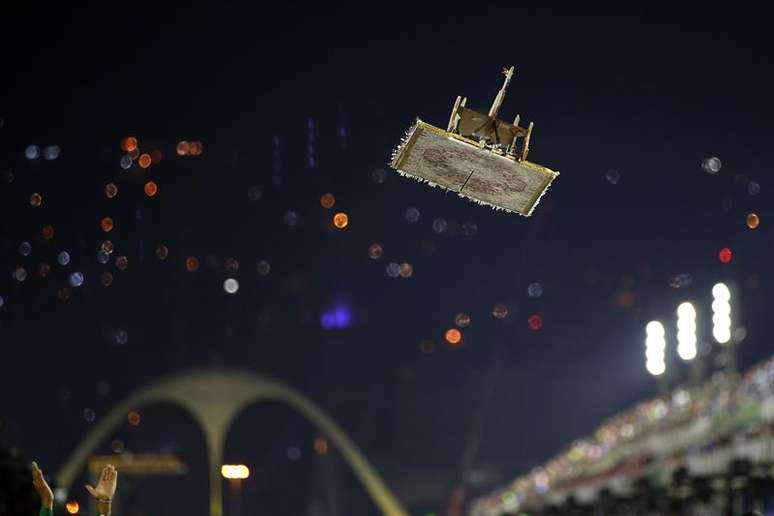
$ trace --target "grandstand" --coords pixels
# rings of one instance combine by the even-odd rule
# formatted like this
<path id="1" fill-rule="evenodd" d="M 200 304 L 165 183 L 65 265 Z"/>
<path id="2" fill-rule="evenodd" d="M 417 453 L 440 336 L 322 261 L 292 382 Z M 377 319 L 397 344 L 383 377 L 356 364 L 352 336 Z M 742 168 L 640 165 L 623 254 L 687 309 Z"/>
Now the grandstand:
<path id="1" fill-rule="evenodd" d="M 540 515 L 560 514 L 565 515 L 738 515 L 751 510 L 774 515 L 774 356 L 740 376 L 719 372 L 703 384 L 675 389 L 669 396 L 646 401 L 609 419 L 591 436 L 577 441 L 555 458 L 489 495 L 472 502 L 470 516 L 495 516 L 517 514 Z"/>

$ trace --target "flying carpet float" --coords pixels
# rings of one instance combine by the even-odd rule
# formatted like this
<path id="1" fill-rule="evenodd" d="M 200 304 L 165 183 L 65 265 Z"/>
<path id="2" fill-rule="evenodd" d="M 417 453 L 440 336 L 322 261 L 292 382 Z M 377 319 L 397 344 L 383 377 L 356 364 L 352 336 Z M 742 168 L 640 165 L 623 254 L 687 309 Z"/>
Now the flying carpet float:
<path id="1" fill-rule="evenodd" d="M 542 196 L 559 173 L 527 160 L 533 127 L 533 122 L 526 128 L 519 126 L 520 116 L 511 123 L 496 118 L 514 73 L 514 67 L 502 70 L 506 78 L 487 115 L 466 107 L 467 98 L 457 96 L 446 131 L 417 119 L 393 154 L 390 165 L 402 175 L 454 192 L 475 202 L 529 217 Z"/>

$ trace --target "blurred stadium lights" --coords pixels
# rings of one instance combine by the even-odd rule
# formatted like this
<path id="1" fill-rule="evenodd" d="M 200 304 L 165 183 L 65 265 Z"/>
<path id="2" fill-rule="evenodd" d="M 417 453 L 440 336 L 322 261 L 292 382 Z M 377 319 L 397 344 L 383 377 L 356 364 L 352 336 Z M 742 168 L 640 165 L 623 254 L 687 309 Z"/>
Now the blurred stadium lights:
<path id="1" fill-rule="evenodd" d="M 249 468 L 245 465 L 232 465 L 224 464 L 221 468 L 221 475 L 225 478 L 231 480 L 240 480 L 247 479 L 250 473 Z"/>
<path id="2" fill-rule="evenodd" d="M 658 321 L 650 321 L 646 327 L 646 368 L 649 373 L 654 376 L 660 376 L 666 371 L 665 352 L 666 346 L 664 325 Z"/>
<path id="3" fill-rule="evenodd" d="M 692 303 L 688 302 L 682 302 L 677 309 L 677 342 L 678 340 L 677 350 L 678 356 L 685 361 L 692 361 L 697 355 L 697 340 L 696 311 Z"/>
<path id="4" fill-rule="evenodd" d="M 712 288 L 713 301 L 712 305 L 713 317 L 713 336 L 718 343 L 723 344 L 727 344 L 731 338 L 731 291 L 725 283 L 718 283 Z"/>

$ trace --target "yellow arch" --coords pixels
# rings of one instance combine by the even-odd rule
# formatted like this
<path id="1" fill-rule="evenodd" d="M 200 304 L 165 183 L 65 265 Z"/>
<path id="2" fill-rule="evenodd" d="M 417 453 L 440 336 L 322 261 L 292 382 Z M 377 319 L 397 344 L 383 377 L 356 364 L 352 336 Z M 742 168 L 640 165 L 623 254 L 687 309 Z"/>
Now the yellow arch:
<path id="1" fill-rule="evenodd" d="M 87 459 L 93 452 L 125 418 L 128 411 L 153 403 L 162 402 L 174 403 L 188 410 L 204 431 L 210 468 L 210 516 L 223 516 L 220 470 L 227 431 L 234 419 L 249 404 L 262 401 L 275 401 L 283 403 L 298 411 L 326 436 L 341 453 L 382 513 L 391 516 L 409 516 L 406 511 L 359 449 L 336 422 L 306 397 L 289 386 L 270 377 L 237 370 L 196 370 L 163 378 L 140 389 L 118 404 L 100 421 L 75 450 L 56 476 L 58 485 L 68 489 L 82 470 Z"/>

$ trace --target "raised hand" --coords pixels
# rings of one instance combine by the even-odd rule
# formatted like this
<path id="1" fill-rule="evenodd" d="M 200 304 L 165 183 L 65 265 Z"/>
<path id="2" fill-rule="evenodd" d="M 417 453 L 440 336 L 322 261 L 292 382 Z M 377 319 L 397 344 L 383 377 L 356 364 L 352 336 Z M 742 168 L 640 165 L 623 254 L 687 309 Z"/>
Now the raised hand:
<path id="1" fill-rule="evenodd" d="M 89 485 L 85 486 L 88 492 L 99 501 L 111 501 L 116 491 L 117 481 L 117 472 L 115 466 L 111 464 L 107 464 L 103 469 L 97 484 L 93 487 Z"/>
<path id="2" fill-rule="evenodd" d="M 46 481 L 41 470 L 36 462 L 32 462 L 32 470 L 33 484 L 40 498 L 42 507 L 50 509 L 53 507 L 53 502 L 54 498 L 53 493 Z"/>

